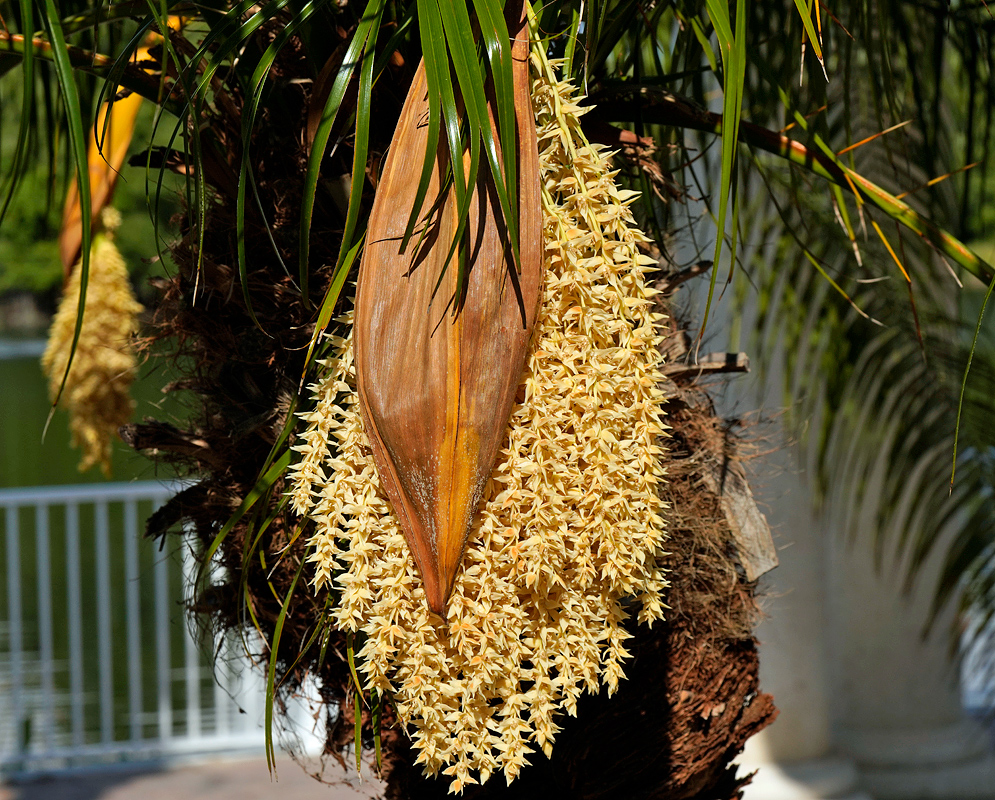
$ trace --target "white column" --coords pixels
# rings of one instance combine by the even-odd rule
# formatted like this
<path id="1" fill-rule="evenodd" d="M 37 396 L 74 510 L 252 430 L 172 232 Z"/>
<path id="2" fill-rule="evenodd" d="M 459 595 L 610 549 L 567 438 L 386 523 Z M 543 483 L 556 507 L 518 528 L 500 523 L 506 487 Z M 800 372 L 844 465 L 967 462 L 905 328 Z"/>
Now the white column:
<path id="1" fill-rule="evenodd" d="M 873 545 L 867 534 L 859 534 L 848 543 L 842 535 L 832 538 L 831 569 L 833 634 L 839 687 L 837 738 L 842 748 L 857 761 L 863 780 L 873 795 L 881 800 L 977 800 L 995 797 L 995 757 L 989 733 L 962 712 L 958 671 L 951 658 L 950 626 L 956 614 L 953 602 L 939 616 L 927 638 L 922 638 L 943 552 L 943 543 L 926 563 L 910 592 L 903 591 L 904 568 L 886 551 L 880 570 L 875 567 Z"/>
<path id="2" fill-rule="evenodd" d="M 762 579 L 763 608 L 768 616 L 756 630 L 760 645 L 760 689 L 772 693 L 780 714 L 775 723 L 749 741 L 740 762 L 744 769 L 759 770 L 746 790 L 744 800 L 816 800 L 838 798 L 869 800 L 861 791 L 855 764 L 833 751 L 831 708 L 836 698 L 832 688 L 827 615 L 826 536 L 812 512 L 812 500 L 799 472 L 795 448 L 778 451 L 755 465 L 751 485 L 772 530 L 781 565 Z"/>

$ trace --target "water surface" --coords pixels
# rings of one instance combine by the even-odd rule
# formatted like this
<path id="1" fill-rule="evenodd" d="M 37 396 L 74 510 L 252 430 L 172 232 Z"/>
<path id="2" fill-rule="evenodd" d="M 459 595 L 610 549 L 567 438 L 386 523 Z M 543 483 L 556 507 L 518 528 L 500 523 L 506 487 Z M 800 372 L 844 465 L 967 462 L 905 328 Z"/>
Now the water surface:
<path id="1" fill-rule="evenodd" d="M 67 412 L 57 409 L 46 434 L 45 427 L 50 408 L 46 380 L 40 366 L 40 355 L 45 346 L 43 340 L 0 339 L 0 487 L 47 485 L 106 481 L 107 477 L 96 467 L 82 474 L 78 472 L 79 453 L 71 449 Z M 131 388 L 136 406 L 133 422 L 149 416 L 177 423 L 185 414 L 181 399 L 163 396 L 162 389 L 171 379 L 158 362 L 142 365 L 139 378 Z M 113 446 L 111 479 L 116 481 L 145 480 L 172 477 L 172 470 L 153 465 L 151 461 L 116 440 Z"/>

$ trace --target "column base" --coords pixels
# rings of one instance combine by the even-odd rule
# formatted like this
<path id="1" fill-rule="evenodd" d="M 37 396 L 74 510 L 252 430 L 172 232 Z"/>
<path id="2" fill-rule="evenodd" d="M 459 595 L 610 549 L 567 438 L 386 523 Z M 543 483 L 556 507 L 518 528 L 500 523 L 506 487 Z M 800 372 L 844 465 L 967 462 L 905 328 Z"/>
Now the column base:
<path id="1" fill-rule="evenodd" d="M 962 720 L 946 726 L 915 729 L 869 730 L 842 730 L 840 739 L 845 749 L 857 763 L 862 782 L 877 800 L 995 800 L 995 749 L 989 732 L 973 720 Z"/>
<path id="2" fill-rule="evenodd" d="M 756 771 L 751 783 L 744 788 L 743 800 L 871 800 L 871 796 L 861 790 L 860 780 L 855 766 L 851 761 L 839 758 L 821 758 L 794 763 L 741 763 L 740 775 L 750 771 Z"/>
<path id="3" fill-rule="evenodd" d="M 920 769 L 910 767 L 894 768 L 862 768 L 860 772 L 861 778 L 876 800 L 995 800 L 995 756 L 989 755 L 972 761 L 943 766 L 935 765 Z"/>

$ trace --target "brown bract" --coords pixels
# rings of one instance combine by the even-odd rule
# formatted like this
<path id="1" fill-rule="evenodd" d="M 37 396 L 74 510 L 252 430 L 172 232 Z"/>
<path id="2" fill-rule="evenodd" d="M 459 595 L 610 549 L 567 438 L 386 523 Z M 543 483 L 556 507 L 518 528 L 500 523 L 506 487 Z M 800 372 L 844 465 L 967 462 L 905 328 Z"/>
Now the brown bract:
<path id="1" fill-rule="evenodd" d="M 96 125 L 99 139 L 91 134 L 87 159 L 89 175 L 91 203 L 91 217 L 94 224 L 99 220 L 101 212 L 111 201 L 118 177 L 131 143 L 135 122 L 142 100 L 141 95 L 131 94 L 112 103 L 105 102 L 100 109 Z M 73 179 L 66 197 L 59 237 L 59 247 L 64 273 L 67 279 L 74 265 L 79 258 L 82 244 L 82 211 L 77 183 Z"/>
<path id="2" fill-rule="evenodd" d="M 417 195 L 421 162 L 427 146 L 428 99 L 424 64 L 420 65 L 402 111 L 372 209 L 358 281 L 355 314 L 355 354 L 360 407 L 378 471 L 422 577 L 430 610 L 443 615 L 473 520 L 505 434 L 537 312 L 543 273 L 538 148 L 531 107 L 527 31 L 522 25 L 513 47 L 517 117 L 520 271 L 516 269 L 491 173 L 482 167 L 473 190 L 466 241 L 466 278 L 460 288 L 456 257 L 449 258 L 459 222 L 454 190 L 445 180 L 448 152 L 441 139 L 423 209 L 430 211 L 405 248 L 402 239 Z"/>

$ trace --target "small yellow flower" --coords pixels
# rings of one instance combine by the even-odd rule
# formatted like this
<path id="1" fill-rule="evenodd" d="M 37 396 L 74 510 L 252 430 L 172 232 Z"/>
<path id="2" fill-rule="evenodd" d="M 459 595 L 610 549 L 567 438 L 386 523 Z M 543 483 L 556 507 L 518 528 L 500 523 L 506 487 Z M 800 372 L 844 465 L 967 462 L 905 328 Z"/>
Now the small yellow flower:
<path id="1" fill-rule="evenodd" d="M 136 372 L 136 360 L 132 350 L 132 337 L 137 329 L 137 316 L 142 308 L 133 295 L 125 264 L 109 234 L 97 234 L 92 245 L 83 322 L 71 368 L 62 395 L 62 402 L 69 412 L 72 445 L 81 450 L 80 472 L 99 464 L 106 475 L 110 474 L 111 442 L 119 427 L 129 421 L 135 408 L 129 391 Z M 80 295 L 81 271 L 78 266 L 70 275 L 49 333 L 48 344 L 42 358 L 42 367 L 48 378 L 50 397 L 57 397 L 69 359 L 76 324 Z M 105 227 L 112 229 L 119 218 L 113 209 L 104 209 Z"/>

